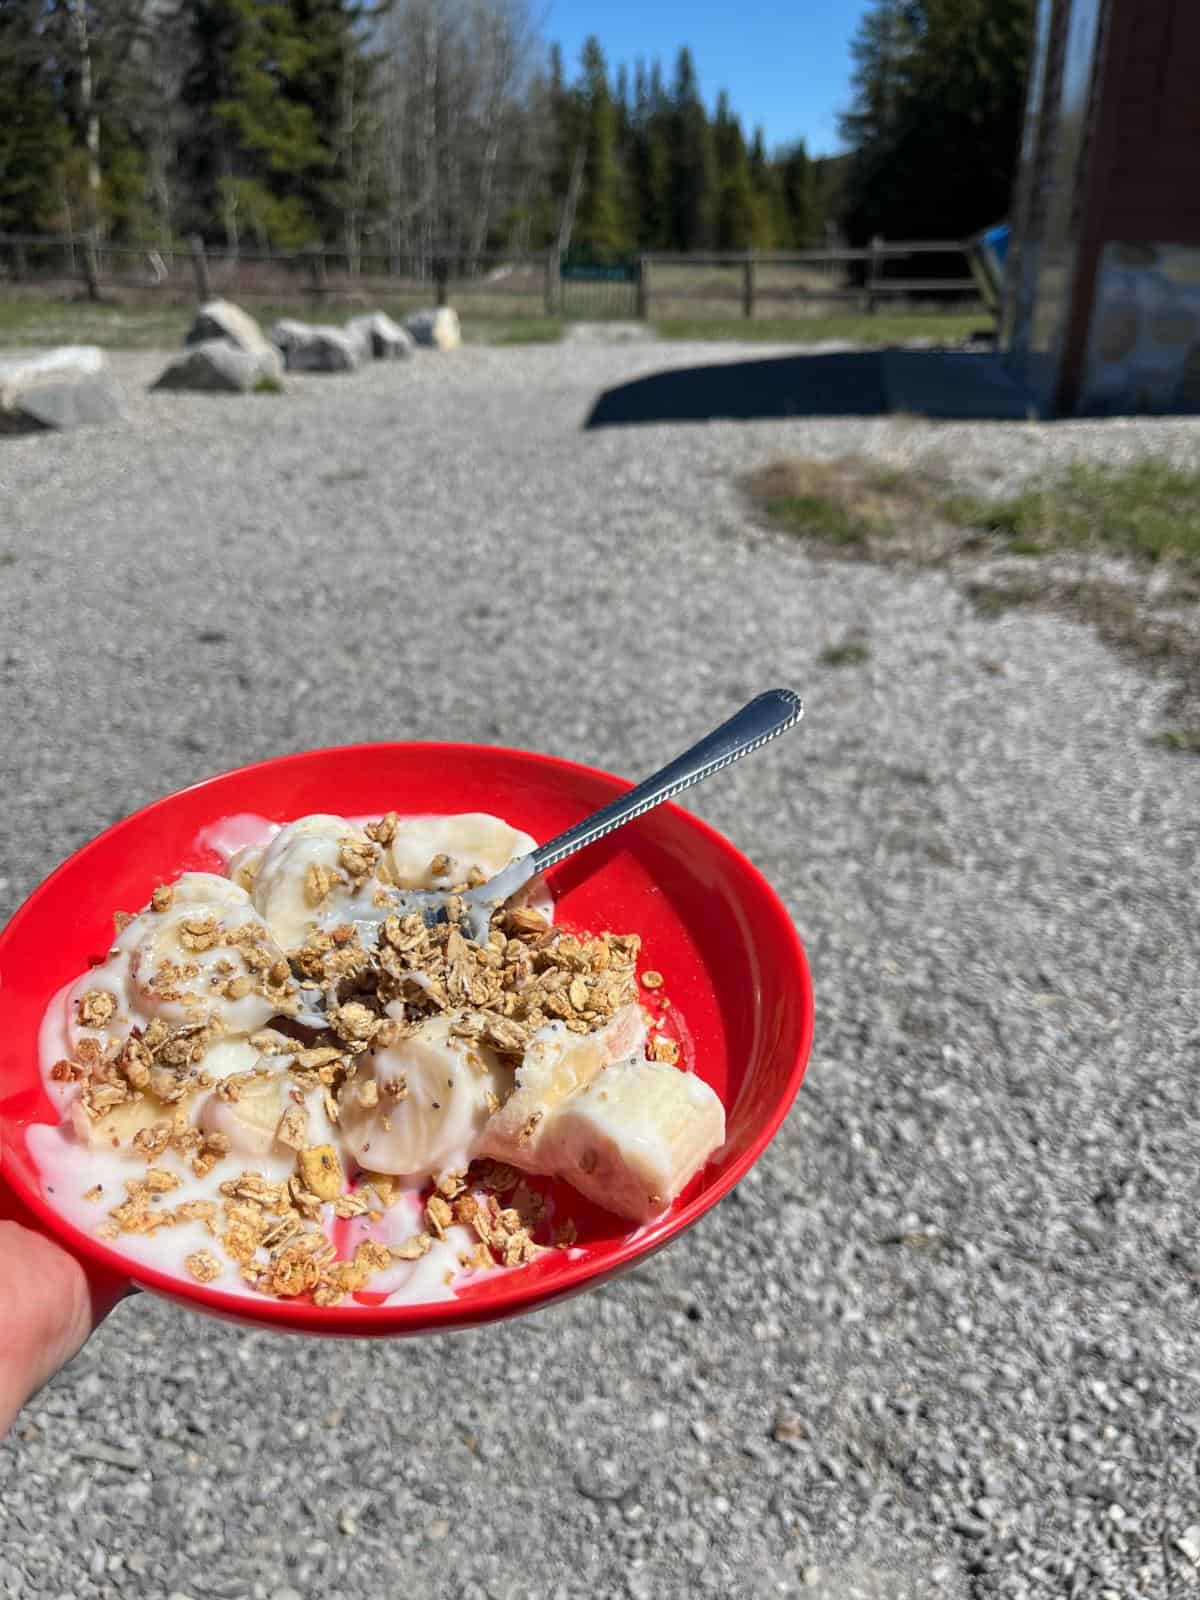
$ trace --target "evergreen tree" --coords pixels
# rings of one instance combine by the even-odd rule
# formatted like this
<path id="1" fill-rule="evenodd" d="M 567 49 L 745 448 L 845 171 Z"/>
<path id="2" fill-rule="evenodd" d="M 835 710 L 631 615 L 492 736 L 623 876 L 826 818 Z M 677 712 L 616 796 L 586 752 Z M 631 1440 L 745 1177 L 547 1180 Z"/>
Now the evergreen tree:
<path id="1" fill-rule="evenodd" d="M 53 219 L 62 180 L 62 165 L 68 145 L 68 129 L 52 78 L 37 47 L 36 24 L 40 6 L 33 0 L 17 3 L 0 4 L 0 229 L 16 232 L 33 232 Z"/>
<path id="2" fill-rule="evenodd" d="M 767 155 L 762 126 L 756 128 L 750 150 L 748 161 L 753 211 L 752 245 L 757 248 L 775 248 L 787 243 L 782 197 L 777 167 Z"/>
<path id="3" fill-rule="evenodd" d="M 815 176 L 804 141 L 800 140 L 782 152 L 777 161 L 781 206 L 780 223 L 778 231 L 779 243 L 782 248 L 804 249 L 813 247 L 818 243 L 820 228 Z"/>
<path id="4" fill-rule="evenodd" d="M 583 251 L 598 255 L 610 254 L 623 248 L 627 243 L 620 203 L 620 177 L 617 159 L 617 113 L 609 87 L 606 61 L 598 40 L 592 35 L 583 46 L 579 92 L 587 151 L 584 182 L 575 221 L 574 241 Z"/>
<path id="5" fill-rule="evenodd" d="M 723 91 L 719 97 L 712 130 L 718 189 L 715 220 L 715 245 L 718 250 L 743 251 L 757 246 L 755 203 L 745 142 L 738 118 L 730 111 L 727 94 Z"/>
<path id="6" fill-rule="evenodd" d="M 854 102 L 842 120 L 842 134 L 852 153 L 846 174 L 844 221 L 852 241 L 861 243 L 872 234 L 953 238 L 969 233 L 1006 212 L 1017 160 L 1032 0 L 878 0 L 864 19 L 854 46 Z"/>
<path id="7" fill-rule="evenodd" d="M 716 195 L 715 163 L 709 119 L 701 99 L 693 59 L 689 49 L 685 46 L 679 53 L 672 97 L 670 164 L 673 219 L 672 242 L 675 249 L 683 251 L 708 249 L 712 245 Z"/>

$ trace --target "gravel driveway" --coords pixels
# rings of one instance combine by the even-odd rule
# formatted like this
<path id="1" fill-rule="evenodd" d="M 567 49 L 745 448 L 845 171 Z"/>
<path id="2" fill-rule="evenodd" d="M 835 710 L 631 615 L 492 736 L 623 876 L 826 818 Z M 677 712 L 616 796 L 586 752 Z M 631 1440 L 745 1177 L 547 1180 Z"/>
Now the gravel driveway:
<path id="1" fill-rule="evenodd" d="M 1166 693 L 1070 623 L 1020 610 L 983 620 L 944 577 L 812 561 L 796 544 L 751 528 L 731 476 L 784 450 L 907 459 L 940 452 L 974 483 L 999 482 L 1075 452 L 1110 459 L 1152 449 L 1200 466 L 1200 424 L 1187 421 L 1045 427 L 854 419 L 580 431 L 599 389 L 666 365 L 746 356 L 734 347 L 569 345 L 540 349 L 472 349 L 236 401 L 140 392 L 162 357 L 114 358 L 134 397 L 127 427 L 0 442 L 1 918 L 67 853 L 132 807 L 211 772 L 294 748 L 363 739 L 449 736 L 530 746 L 637 775 L 765 685 L 794 684 L 809 701 L 804 729 L 699 791 L 694 806 L 756 860 L 788 902 L 811 954 L 819 1003 L 815 1056 L 794 1113 L 755 1174 L 681 1243 L 605 1290 L 494 1330 L 411 1343 L 332 1345 L 243 1332 L 142 1297 L 126 1303 L 0 1445 L 0 1594 L 7 1596 L 432 1597 L 911 1596 L 1158 1596 L 1187 1592 L 1200 1557 L 1200 1181 L 1192 1087 L 1200 1064 L 1197 927 L 1200 762 L 1149 746 Z M 821 667 L 821 650 L 854 634 L 870 644 L 864 665 Z"/>

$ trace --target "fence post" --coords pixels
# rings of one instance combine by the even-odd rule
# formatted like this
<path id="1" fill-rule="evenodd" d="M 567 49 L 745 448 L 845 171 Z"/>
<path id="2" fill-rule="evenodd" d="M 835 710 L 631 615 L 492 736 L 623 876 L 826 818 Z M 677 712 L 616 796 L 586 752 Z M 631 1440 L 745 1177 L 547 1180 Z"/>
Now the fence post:
<path id="1" fill-rule="evenodd" d="M 638 257 L 637 270 L 637 316 L 639 320 L 645 321 L 649 319 L 650 281 L 650 257 L 644 254 Z"/>
<path id="2" fill-rule="evenodd" d="M 435 301 L 438 308 L 448 305 L 448 288 L 449 264 L 447 258 L 443 256 L 436 256 L 433 265 L 433 272 L 436 290 Z"/>
<path id="3" fill-rule="evenodd" d="M 870 315 L 876 312 L 876 300 L 873 292 L 877 277 L 882 277 L 882 268 L 883 258 L 881 252 L 884 242 L 881 236 L 875 235 L 871 238 L 867 263 L 866 300 L 866 310 Z"/>
<path id="4" fill-rule="evenodd" d="M 323 247 L 318 246 L 314 248 L 309 260 L 309 265 L 311 280 L 311 291 L 315 300 L 319 302 L 324 300 L 327 290 L 326 268 L 324 251 Z"/>
<path id="5" fill-rule="evenodd" d="M 754 315 L 755 283 L 754 274 L 754 258 L 748 252 L 743 261 L 743 281 L 742 304 L 743 317 L 748 320 L 752 319 Z"/>
<path id="6" fill-rule="evenodd" d="M 89 302 L 96 302 L 100 301 L 98 254 L 97 242 L 94 232 L 89 232 L 85 237 L 82 258 L 84 284 Z"/>
<path id="7" fill-rule="evenodd" d="M 548 317 L 554 316 L 558 309 L 558 256 L 555 247 L 549 247 L 546 252 L 544 268 L 544 314 Z"/>
<path id="8" fill-rule="evenodd" d="M 194 234 L 189 237 L 189 247 L 197 295 L 201 303 L 206 303 L 212 298 L 207 260 L 202 235 Z"/>

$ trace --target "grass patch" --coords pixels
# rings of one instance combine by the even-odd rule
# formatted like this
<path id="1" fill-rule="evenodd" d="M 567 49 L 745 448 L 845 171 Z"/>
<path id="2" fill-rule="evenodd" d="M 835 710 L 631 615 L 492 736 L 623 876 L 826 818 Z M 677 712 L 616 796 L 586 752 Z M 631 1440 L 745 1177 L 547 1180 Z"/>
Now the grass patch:
<path id="1" fill-rule="evenodd" d="M 1122 468 L 1078 465 L 1015 496 L 996 501 L 950 493 L 949 468 L 907 471 L 849 456 L 833 463 L 796 458 L 777 461 L 740 480 L 764 523 L 811 541 L 826 557 L 943 569 L 957 577 L 978 616 L 994 620 L 1021 606 L 1053 611 L 1092 626 L 1102 641 L 1145 667 L 1165 669 L 1175 680 L 1170 703 L 1182 726 L 1161 736 L 1162 748 L 1200 754 L 1200 474 L 1150 459 Z M 1098 554 L 1123 557 L 1125 570 L 1097 571 L 1088 558 Z M 825 665 L 853 664 L 838 646 L 839 659 L 821 658 Z"/>
<path id="2" fill-rule="evenodd" d="M 1163 730 L 1151 737 L 1149 742 L 1152 746 L 1174 752 L 1200 755 L 1200 727 L 1188 727 Z"/>
<path id="3" fill-rule="evenodd" d="M 840 644 L 827 647 L 820 653 L 818 660 L 821 665 L 834 668 L 862 665 L 870 659 L 870 648 L 861 641 L 849 640 Z"/>
<path id="4" fill-rule="evenodd" d="M 892 344 L 918 339 L 957 344 L 978 332 L 987 319 L 977 312 L 929 312 L 864 314 L 838 313 L 788 318 L 755 318 L 695 317 L 654 319 L 653 325 L 660 337 L 671 340 L 729 340 L 808 344 L 835 340 L 867 345 Z"/>
<path id="5" fill-rule="evenodd" d="M 66 344 L 94 344 L 107 349 L 167 349 L 181 346 L 195 312 L 192 303 L 176 305 L 81 301 L 23 296 L 0 299 L 0 346 L 43 347 Z M 561 339 L 564 325 L 562 318 L 480 314 L 468 310 L 460 314 L 465 343 L 510 345 L 555 342 Z M 319 305 L 303 300 L 268 302 L 248 298 L 241 304 L 266 329 L 282 317 L 340 326 L 366 308 L 361 305 Z M 415 300 L 373 301 L 369 309 L 382 309 L 399 321 L 419 307 Z"/>
<path id="6" fill-rule="evenodd" d="M 1191 572 L 1200 574 L 1200 473 L 1176 468 L 1158 460 L 1145 460 L 1128 467 L 1097 467 L 1078 463 L 1061 478 L 999 502 L 956 500 L 945 508 L 965 525 L 1006 540 L 1009 554 L 1035 555 L 1057 550 L 1101 549 L 1152 563 L 1171 558 Z"/>
<path id="7" fill-rule="evenodd" d="M 253 387 L 253 392 L 257 394 L 263 394 L 282 395 L 285 391 L 282 381 L 278 378 L 264 373 L 256 381 Z"/>
<path id="8" fill-rule="evenodd" d="M 908 473 L 875 466 L 856 457 L 829 462 L 792 457 L 769 465 L 743 478 L 743 487 L 770 525 L 829 546 L 865 549 L 882 540 L 889 540 L 917 506 L 937 503 L 933 488 Z"/>
<path id="9" fill-rule="evenodd" d="M 16 295 L 0 301 L 0 345 L 39 347 L 71 343 L 89 343 L 112 349 L 163 349 L 179 346 L 192 320 L 193 305 L 122 299 L 119 294 L 97 305 L 82 299 Z M 832 340 L 871 345 L 900 343 L 914 338 L 954 344 L 979 331 L 982 319 L 978 312 L 882 312 L 876 315 L 834 312 L 785 318 L 689 317 L 654 319 L 651 326 L 660 337 L 672 340 L 775 342 L 802 345 Z M 473 305 L 469 298 L 458 305 L 465 343 L 509 345 L 554 343 L 561 339 L 568 319 L 535 313 L 517 314 L 500 299 Z M 315 303 L 310 299 L 260 300 L 249 296 L 240 302 L 265 328 L 282 317 L 338 325 L 368 309 L 382 309 L 399 321 L 430 301 L 407 296 L 371 298 L 369 303 Z"/>

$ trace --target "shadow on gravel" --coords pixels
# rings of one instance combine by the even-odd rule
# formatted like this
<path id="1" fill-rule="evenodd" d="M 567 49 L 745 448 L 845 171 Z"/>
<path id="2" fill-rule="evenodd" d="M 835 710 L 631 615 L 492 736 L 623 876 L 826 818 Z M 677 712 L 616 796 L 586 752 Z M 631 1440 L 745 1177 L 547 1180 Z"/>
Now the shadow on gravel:
<path id="1" fill-rule="evenodd" d="M 1030 400 L 1005 369 L 1003 356 L 994 352 L 888 349 L 793 355 L 670 370 L 644 377 L 601 393 L 585 424 L 586 429 L 647 423 L 785 419 L 809 416 L 875 416 L 900 412 L 945 420 L 1028 420 L 1037 415 Z"/>

